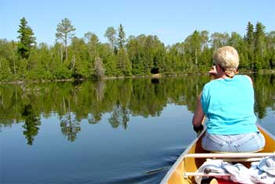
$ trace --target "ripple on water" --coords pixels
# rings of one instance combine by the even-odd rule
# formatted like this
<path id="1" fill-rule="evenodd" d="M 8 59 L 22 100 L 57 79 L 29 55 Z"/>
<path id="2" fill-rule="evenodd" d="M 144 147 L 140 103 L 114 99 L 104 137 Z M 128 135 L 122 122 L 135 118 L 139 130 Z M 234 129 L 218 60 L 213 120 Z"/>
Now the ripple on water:
<path id="1" fill-rule="evenodd" d="M 121 177 L 116 177 L 102 183 L 117 184 L 136 184 L 134 183 L 143 184 L 148 184 L 159 183 L 164 176 L 180 155 L 186 148 L 187 147 L 182 147 L 178 146 L 176 147 L 170 147 L 166 148 L 161 151 L 159 151 L 159 154 L 155 157 L 158 157 L 146 162 L 140 163 L 144 168 L 143 172 L 134 173 L 130 175 L 124 177 L 122 172 Z"/>

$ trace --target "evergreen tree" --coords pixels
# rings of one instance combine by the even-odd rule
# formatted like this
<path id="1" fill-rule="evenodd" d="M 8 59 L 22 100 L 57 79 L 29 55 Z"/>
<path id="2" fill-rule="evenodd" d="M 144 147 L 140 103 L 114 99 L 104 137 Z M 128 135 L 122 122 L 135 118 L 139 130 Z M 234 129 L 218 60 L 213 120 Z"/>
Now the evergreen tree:
<path id="1" fill-rule="evenodd" d="M 22 127 L 26 130 L 23 131 L 23 133 L 27 140 L 27 144 L 32 145 L 34 140 L 34 138 L 39 132 L 39 125 L 41 124 L 40 119 L 40 118 L 35 115 L 35 111 L 32 106 L 33 105 L 29 104 L 24 106 L 24 109 L 22 113 L 22 117 L 25 119 L 25 123 Z"/>
<path id="2" fill-rule="evenodd" d="M 12 74 L 10 69 L 8 60 L 4 58 L 0 58 L 0 80 L 4 81 L 5 80 L 6 80 L 11 77 L 11 73 Z"/>
<path id="3" fill-rule="evenodd" d="M 247 53 L 248 60 L 247 62 L 250 70 L 251 69 L 255 68 L 255 61 L 254 57 L 255 58 L 254 54 L 255 44 L 254 31 L 254 27 L 252 23 L 250 22 L 249 21 L 246 29 L 247 31 L 244 39 L 246 43 L 245 49 Z"/>
<path id="4" fill-rule="evenodd" d="M 127 76 L 131 75 L 131 64 L 128 57 L 126 50 L 123 48 L 119 50 L 117 56 L 117 70 L 123 75 Z"/>
<path id="5" fill-rule="evenodd" d="M 123 27 L 120 23 L 118 31 L 119 32 L 118 37 L 118 43 L 119 49 L 122 49 L 124 47 L 125 41 L 125 33 L 123 29 Z"/>
<path id="6" fill-rule="evenodd" d="M 263 24 L 259 22 L 256 24 L 255 37 L 255 51 L 256 53 L 261 55 L 262 57 L 263 55 L 263 53 L 265 45 L 265 35 L 264 30 L 265 28 Z"/>
<path id="7" fill-rule="evenodd" d="M 28 23 L 24 16 L 23 18 L 20 19 L 20 21 L 19 30 L 17 31 L 19 34 L 18 38 L 19 38 L 18 48 L 18 52 L 22 58 L 28 59 L 27 58 L 29 57 L 30 53 L 31 50 L 35 43 L 35 39 L 34 34 L 32 30 L 27 24 Z"/>
<path id="8" fill-rule="evenodd" d="M 268 58 L 269 64 L 269 68 L 272 69 L 275 67 L 275 31 L 270 31 L 272 32 L 268 33 L 267 37 L 266 41 L 267 39 L 267 49 L 266 47 Z"/>
<path id="9" fill-rule="evenodd" d="M 251 46 L 254 44 L 254 29 L 253 24 L 250 23 L 252 22 L 248 22 L 247 29 L 246 28 L 247 32 L 245 38 L 245 39 L 250 47 Z"/>
<path id="10" fill-rule="evenodd" d="M 8 66 L 10 67 L 10 71 L 11 71 L 13 76 L 16 75 L 17 71 L 18 59 L 19 59 L 17 55 L 18 55 L 18 44 L 13 41 L 10 42 L 4 39 L 5 40 L 0 39 L 0 58 L 5 59 L 9 62 Z"/>
<path id="11" fill-rule="evenodd" d="M 226 45 L 230 45 L 234 47 L 238 50 L 240 58 L 240 69 L 251 70 L 257 71 L 261 69 L 274 69 L 275 65 L 275 32 L 264 33 L 265 26 L 258 22 L 256 26 L 248 21 L 245 37 L 241 36 L 237 33 L 233 32 L 229 35 L 228 33 L 213 33 L 209 41 L 208 31 L 195 31 L 183 41 L 166 47 L 155 35 L 149 35 L 129 36 L 127 40 L 121 23 L 116 31 L 113 27 L 108 27 L 104 35 L 109 39 L 109 43 L 101 43 L 98 38 L 94 33 L 89 32 L 85 34 L 84 38 L 73 37 L 74 28 L 69 19 L 65 18 L 58 24 L 56 36 L 57 40 L 62 42 L 56 42 L 52 47 L 42 43 L 35 47 L 35 38 L 32 29 L 28 26 L 25 18 L 20 19 L 18 42 L 0 39 L 0 80 L 49 79 L 86 78 L 96 75 L 95 62 L 97 57 L 101 58 L 101 62 L 104 69 L 104 75 L 108 76 L 148 75 L 151 73 L 159 73 L 198 72 L 206 72 L 212 63 L 213 52 L 219 47 Z"/>
<path id="12" fill-rule="evenodd" d="M 263 68 L 266 64 L 263 62 L 265 62 L 264 58 L 265 46 L 265 35 L 264 30 L 265 28 L 263 24 L 259 22 L 256 25 L 256 29 L 254 34 L 255 36 L 255 64 L 256 70 Z"/>

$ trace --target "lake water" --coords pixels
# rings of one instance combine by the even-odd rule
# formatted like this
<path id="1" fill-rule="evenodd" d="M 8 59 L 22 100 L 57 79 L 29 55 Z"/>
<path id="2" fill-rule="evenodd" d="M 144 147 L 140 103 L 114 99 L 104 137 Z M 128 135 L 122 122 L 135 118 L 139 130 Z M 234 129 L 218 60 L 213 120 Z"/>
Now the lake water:
<path id="1" fill-rule="evenodd" d="M 195 106 L 197 97 L 205 83 L 210 80 L 207 76 L 188 76 L 179 78 L 140 79 L 107 80 L 103 82 L 95 82 L 87 81 L 79 83 L 66 82 L 35 84 L 9 85 L 0 85 L 0 183 L 93 183 L 97 184 L 104 183 L 120 184 L 127 183 L 159 183 L 162 178 L 178 157 L 196 136 L 192 129 L 191 121 Z M 275 75 L 253 75 L 256 102 L 255 109 L 259 123 L 275 136 Z"/>

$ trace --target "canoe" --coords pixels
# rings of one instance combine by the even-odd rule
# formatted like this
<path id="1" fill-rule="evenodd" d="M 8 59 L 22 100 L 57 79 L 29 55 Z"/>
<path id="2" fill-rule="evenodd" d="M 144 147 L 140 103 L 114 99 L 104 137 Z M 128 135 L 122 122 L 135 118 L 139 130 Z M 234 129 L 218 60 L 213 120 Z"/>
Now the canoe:
<path id="1" fill-rule="evenodd" d="M 161 184 L 190 184 L 195 183 L 194 176 L 192 176 L 197 170 L 206 160 L 206 158 L 214 158 L 212 157 L 219 158 L 233 158 L 241 160 L 243 158 L 250 158 L 261 157 L 269 155 L 274 154 L 275 150 L 275 137 L 262 127 L 258 125 L 259 129 L 264 136 L 266 141 L 265 147 L 260 151 L 256 153 L 224 153 L 222 154 L 210 153 L 202 148 L 201 143 L 202 138 L 205 132 L 206 131 L 202 132 L 200 136 L 194 140 L 186 150 L 181 154 L 177 160 L 169 170 L 163 179 L 162 178 Z M 245 162 L 240 162 L 248 166 L 249 166 L 248 160 Z"/>

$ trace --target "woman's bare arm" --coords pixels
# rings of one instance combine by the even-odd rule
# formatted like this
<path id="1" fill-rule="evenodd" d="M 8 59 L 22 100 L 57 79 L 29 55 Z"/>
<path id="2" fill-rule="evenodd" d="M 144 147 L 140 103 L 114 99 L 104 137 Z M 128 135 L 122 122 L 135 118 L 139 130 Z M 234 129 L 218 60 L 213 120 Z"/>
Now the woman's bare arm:
<path id="1" fill-rule="evenodd" d="M 205 114 L 204 114 L 201 103 L 200 98 L 201 98 L 201 94 L 200 94 L 197 100 L 197 104 L 195 112 L 193 118 L 192 122 L 194 129 L 201 127 L 203 123 Z"/>

